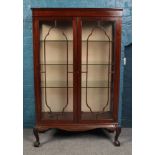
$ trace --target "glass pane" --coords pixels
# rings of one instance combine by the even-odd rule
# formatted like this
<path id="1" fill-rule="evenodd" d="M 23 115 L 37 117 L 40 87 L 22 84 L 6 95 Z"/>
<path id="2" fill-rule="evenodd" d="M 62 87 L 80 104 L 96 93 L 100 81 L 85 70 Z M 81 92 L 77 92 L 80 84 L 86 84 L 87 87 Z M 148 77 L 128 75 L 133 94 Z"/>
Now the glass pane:
<path id="1" fill-rule="evenodd" d="M 99 20 L 97 21 L 93 20 L 95 21 L 82 21 L 82 61 L 81 68 L 82 72 L 81 77 L 82 75 L 81 88 L 81 101 L 82 105 L 81 106 L 81 110 L 82 120 L 101 120 L 105 119 L 112 118 L 112 95 L 113 85 L 112 81 L 113 75 L 113 40 L 113 23 L 109 22 L 104 22 Z"/>
<path id="2" fill-rule="evenodd" d="M 54 21 L 40 23 L 40 66 L 41 82 L 42 114 L 42 119 L 45 120 L 73 120 L 73 38 L 72 21 L 66 20 L 52 20 Z"/>

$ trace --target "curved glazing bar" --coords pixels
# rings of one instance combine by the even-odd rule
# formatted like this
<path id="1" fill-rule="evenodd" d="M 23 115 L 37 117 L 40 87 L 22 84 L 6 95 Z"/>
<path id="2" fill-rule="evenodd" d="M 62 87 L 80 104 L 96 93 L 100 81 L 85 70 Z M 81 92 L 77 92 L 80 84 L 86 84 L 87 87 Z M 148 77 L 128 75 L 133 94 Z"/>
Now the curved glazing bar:
<path id="1" fill-rule="evenodd" d="M 86 54 L 86 105 L 89 109 L 92 114 L 93 112 L 93 111 L 89 104 L 88 103 L 88 90 L 87 92 L 88 86 L 88 58 L 89 44 L 88 44 L 90 40 L 89 40 L 92 35 L 94 32 L 94 30 L 99 28 L 100 29 L 103 31 L 108 40 L 109 45 L 108 48 L 109 53 L 108 56 L 108 64 L 110 64 L 111 55 L 110 54 L 110 42 L 112 42 L 110 39 L 110 38 L 107 33 L 103 25 L 101 25 L 100 20 L 97 24 L 97 26 L 94 26 L 91 31 L 87 38 Z M 110 92 L 109 93 L 110 89 L 110 76 L 109 78 L 110 70 L 110 65 L 108 65 L 108 89 L 107 87 L 108 91 L 107 96 L 107 102 L 106 104 L 102 109 L 101 115 L 105 110 L 105 109 L 108 105 L 109 104 Z M 95 115 L 97 116 L 96 117 L 101 114 L 99 113 Z"/>
<path id="2" fill-rule="evenodd" d="M 63 34 L 67 42 L 66 41 L 67 45 L 67 89 L 66 87 L 67 91 L 67 100 L 66 104 L 63 108 L 62 110 L 62 114 L 63 114 L 65 110 L 68 105 L 68 90 L 69 92 L 68 88 L 69 89 L 68 76 L 69 71 L 68 64 L 68 41 L 67 37 L 63 31 Z"/>
<path id="3" fill-rule="evenodd" d="M 46 64 L 46 41 L 48 40 L 46 40 L 48 36 L 49 36 L 51 31 L 54 29 L 58 29 L 57 27 L 56 20 L 54 26 L 51 26 L 48 31 L 43 40 L 43 45 L 44 43 L 43 50 L 43 58 L 44 56 L 43 60 L 43 64 L 42 64 L 44 67 L 44 80 L 45 78 L 44 83 L 44 94 L 45 104 L 51 114 L 52 112 L 53 114 L 52 110 L 47 101 L 47 79 L 46 75 L 47 77 L 46 73 L 47 75 Z M 68 88 L 69 90 L 68 83 L 68 40 L 66 35 L 63 31 L 61 32 L 66 41 L 67 47 L 66 52 L 67 50 L 67 67 L 66 65 L 67 69 L 67 88 L 66 86 L 67 92 L 67 102 L 63 108 L 62 110 L 62 114 L 63 114 L 65 109 L 68 105 Z M 57 118 L 58 120 L 58 115 L 60 114 L 57 114 Z"/>

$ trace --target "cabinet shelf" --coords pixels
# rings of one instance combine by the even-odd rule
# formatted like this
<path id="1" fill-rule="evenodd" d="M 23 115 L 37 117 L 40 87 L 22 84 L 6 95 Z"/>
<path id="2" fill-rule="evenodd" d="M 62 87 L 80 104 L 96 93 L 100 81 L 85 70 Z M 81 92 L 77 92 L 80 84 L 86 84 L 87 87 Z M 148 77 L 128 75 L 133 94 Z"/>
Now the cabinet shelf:
<path id="1" fill-rule="evenodd" d="M 46 87 L 45 86 L 45 81 L 41 81 L 41 87 L 43 88 L 67 88 L 67 82 L 65 81 L 46 81 Z M 71 83 L 70 82 L 68 88 L 73 88 L 73 84 Z"/>
<path id="2" fill-rule="evenodd" d="M 83 112 L 82 110 L 81 114 L 82 120 L 90 120 L 88 119 L 95 120 L 101 120 L 108 119 L 112 119 L 112 113 L 110 111 L 104 112 Z"/>
<path id="3" fill-rule="evenodd" d="M 42 65 L 72 65 L 74 64 L 69 64 L 61 63 L 63 64 L 59 63 L 60 64 L 54 63 L 56 64 L 52 63 L 54 64 L 50 63 L 52 64 L 39 64 Z M 115 65 L 113 64 L 97 64 L 93 63 L 95 64 L 80 64 L 83 65 Z"/>
<path id="4" fill-rule="evenodd" d="M 45 120 L 72 120 L 73 116 L 73 112 L 63 112 L 65 113 L 59 112 L 51 112 L 53 113 L 47 112 L 42 112 L 42 119 Z M 109 111 L 105 112 L 82 112 L 81 115 L 83 120 L 87 120 L 89 119 L 94 120 L 98 119 L 96 120 L 112 119 L 112 113 Z"/>
<path id="5" fill-rule="evenodd" d="M 87 87 L 84 85 L 86 85 L 86 81 L 82 81 L 81 87 L 84 88 L 110 88 L 111 86 L 111 84 L 110 81 L 108 86 L 108 82 L 106 81 L 87 81 Z"/>
<path id="6" fill-rule="evenodd" d="M 53 113 L 46 112 L 42 112 L 42 119 L 45 120 L 72 120 L 73 118 L 73 112 L 63 112 L 65 113 L 59 112 L 51 112 Z"/>
<path id="7" fill-rule="evenodd" d="M 41 83 L 41 88 L 68 88 L 73 88 L 73 85 L 69 83 L 69 86 L 67 87 L 67 82 L 63 81 L 50 81 L 46 82 L 46 87 L 45 86 L 45 84 L 43 80 Z M 108 87 L 108 82 L 98 81 L 88 81 L 87 86 L 88 87 L 84 86 L 86 85 L 86 81 L 82 81 L 82 83 L 81 88 L 110 88 L 111 86 L 111 82 L 109 82 L 109 86 Z"/>
<path id="8" fill-rule="evenodd" d="M 114 41 L 102 40 L 88 40 L 88 42 L 102 42 L 100 43 L 105 42 L 109 43 L 110 41 L 110 43 Z M 87 42 L 87 40 L 82 40 L 82 42 Z"/>
<path id="9" fill-rule="evenodd" d="M 107 63 L 103 64 L 99 64 L 95 63 L 93 64 L 80 64 L 83 65 L 105 65 L 109 66 L 110 65 L 111 66 L 115 64 L 105 64 Z"/>
<path id="10" fill-rule="evenodd" d="M 70 42 L 73 42 L 73 40 L 45 40 L 45 42 L 68 42 L 66 41 Z M 88 42 L 114 42 L 110 40 L 111 41 L 105 40 L 88 40 Z M 82 42 L 87 42 L 87 40 L 82 40 Z M 44 42 L 44 40 L 40 40 L 40 42 Z"/>
<path id="11" fill-rule="evenodd" d="M 45 40 L 45 42 L 68 42 L 66 41 L 70 42 L 73 42 L 73 40 Z M 40 42 L 44 42 L 44 40 L 40 40 Z"/>
<path id="12" fill-rule="evenodd" d="M 72 64 L 67 64 L 63 63 L 65 64 L 61 63 L 63 64 L 59 63 L 61 64 L 55 64 L 57 63 L 53 64 L 55 63 L 51 64 L 53 63 L 49 64 L 39 64 L 42 65 L 74 65 Z"/>

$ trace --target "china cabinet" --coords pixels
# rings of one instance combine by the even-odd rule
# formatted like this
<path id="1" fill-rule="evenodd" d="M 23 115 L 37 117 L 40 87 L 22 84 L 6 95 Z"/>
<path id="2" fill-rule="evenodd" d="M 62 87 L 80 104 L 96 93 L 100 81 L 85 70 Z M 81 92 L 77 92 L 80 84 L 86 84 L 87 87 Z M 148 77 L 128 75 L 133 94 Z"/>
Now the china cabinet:
<path id="1" fill-rule="evenodd" d="M 33 18 L 33 39 L 34 61 L 34 72 L 35 94 L 36 118 L 36 125 L 33 130 L 36 140 L 34 144 L 36 147 L 40 145 L 39 137 L 39 133 L 44 132 L 50 129 L 55 128 L 71 131 L 83 131 L 98 128 L 103 128 L 109 131 L 115 132 L 114 145 L 119 147 L 120 143 L 118 139 L 121 129 L 118 123 L 119 90 L 120 64 L 121 38 L 122 9 L 106 9 L 102 8 L 92 9 L 81 8 L 77 9 L 65 8 L 66 9 L 54 8 L 32 8 Z"/>

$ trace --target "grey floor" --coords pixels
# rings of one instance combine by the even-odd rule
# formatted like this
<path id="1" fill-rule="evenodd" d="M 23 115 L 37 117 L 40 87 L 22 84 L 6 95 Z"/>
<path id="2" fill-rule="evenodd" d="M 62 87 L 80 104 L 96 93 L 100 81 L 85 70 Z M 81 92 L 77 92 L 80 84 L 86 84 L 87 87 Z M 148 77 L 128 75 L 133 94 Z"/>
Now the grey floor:
<path id="1" fill-rule="evenodd" d="M 121 145 L 120 147 L 114 147 L 112 143 L 114 135 L 113 133 L 108 133 L 102 130 L 103 129 L 98 129 L 86 132 L 79 132 L 77 133 L 58 130 L 53 129 L 43 134 L 40 134 L 40 140 L 41 144 L 39 148 L 37 148 L 33 147 L 33 145 L 34 137 L 32 133 L 32 129 L 24 129 L 23 148 L 24 146 L 23 154 L 26 155 L 131 155 L 132 153 L 132 129 L 128 128 L 123 128 L 121 134 L 119 138 Z"/>

